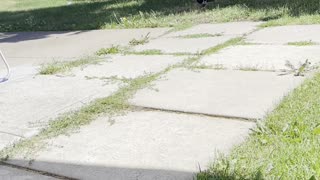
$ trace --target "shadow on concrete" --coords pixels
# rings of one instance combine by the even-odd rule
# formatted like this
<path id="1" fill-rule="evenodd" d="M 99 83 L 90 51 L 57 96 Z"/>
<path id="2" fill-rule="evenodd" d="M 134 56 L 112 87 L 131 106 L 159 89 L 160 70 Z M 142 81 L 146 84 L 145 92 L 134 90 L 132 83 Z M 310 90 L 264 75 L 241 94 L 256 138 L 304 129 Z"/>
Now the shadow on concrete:
<path id="1" fill-rule="evenodd" d="M 18 170 L 29 174 L 35 175 L 32 179 L 37 179 L 40 174 L 39 179 L 43 179 L 46 177 L 51 177 L 59 179 L 81 179 L 104 180 L 169 180 L 191 180 L 195 179 L 195 174 L 191 172 L 157 169 L 138 168 L 132 167 L 133 168 L 121 167 L 111 167 L 95 165 L 85 164 L 71 164 L 67 163 L 47 162 L 43 161 L 29 162 L 22 160 L 10 160 L 10 164 L 0 162 L 0 180 L 5 179 L 23 179 L 23 174 L 17 173 L 15 171 L 5 170 L 5 168 L 9 168 L 13 170 Z M 27 175 L 25 175 L 25 179 L 28 179 Z M 12 165 L 11 164 L 18 164 L 18 166 Z M 20 165 L 24 165 L 27 167 L 19 166 Z"/>
<path id="2" fill-rule="evenodd" d="M 148 21 L 148 16 L 155 14 L 158 16 L 177 15 L 187 12 L 194 11 L 198 11 L 200 14 L 203 9 L 198 8 L 194 0 L 146 0 L 142 1 L 130 0 L 100 0 L 83 3 L 75 3 L 70 5 L 21 11 L 6 11 L 0 12 L 0 31 L 5 32 L 28 31 L 55 31 L 78 30 L 85 30 L 98 29 L 106 25 L 110 26 L 115 25 L 121 22 L 121 17 L 136 17 L 140 19 Z M 274 9 L 278 9 L 285 8 L 291 16 L 299 16 L 303 14 L 319 14 L 320 10 L 320 5 L 319 0 L 216 0 L 212 5 L 208 6 L 207 10 L 240 5 L 253 11 L 258 10 L 271 11 Z M 271 17 L 265 17 L 260 20 L 265 20 L 276 19 L 285 15 L 280 13 Z M 135 27 L 134 22 L 127 22 L 131 23 L 130 27 Z M 145 26 L 152 27 L 152 23 Z"/>
<path id="3" fill-rule="evenodd" d="M 49 37 L 53 35 L 59 35 L 67 33 L 68 32 L 21 32 L 17 33 L 1 33 L 0 36 L 0 43 L 13 43 L 22 41 L 35 40 L 40 39 L 44 39 Z"/>
<path id="4" fill-rule="evenodd" d="M 40 32 L 24 32 L 0 33 L 0 43 L 14 43 L 24 41 L 34 40 L 43 39 L 60 35 L 64 35 L 71 36 L 80 34 L 88 32 L 89 31 L 71 31 L 73 32 L 67 31 L 48 31 L 44 32 L 38 31 Z"/>

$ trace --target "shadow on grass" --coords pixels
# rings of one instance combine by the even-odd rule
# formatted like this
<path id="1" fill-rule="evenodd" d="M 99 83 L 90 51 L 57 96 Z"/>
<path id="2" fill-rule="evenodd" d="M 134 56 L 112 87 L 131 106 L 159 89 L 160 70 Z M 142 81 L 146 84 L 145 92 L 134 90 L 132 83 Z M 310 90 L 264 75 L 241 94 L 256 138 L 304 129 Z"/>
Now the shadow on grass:
<path id="1" fill-rule="evenodd" d="M 0 12 L 0 32 L 29 31 L 53 31 L 76 30 L 84 30 L 99 29 L 107 25 L 109 27 L 116 26 L 124 22 L 123 21 L 122 17 L 135 17 L 132 22 L 128 23 L 135 23 L 134 19 L 142 19 L 154 16 L 157 18 L 170 15 L 177 16 L 176 19 L 179 20 L 179 14 L 194 11 L 199 12 L 204 11 L 196 6 L 194 0 L 136 0 L 99 0 L 101 1 L 81 2 L 63 6 L 29 10 L 23 11 L 8 11 Z M 298 16 L 302 14 L 319 14 L 320 10 L 320 4 L 319 0 L 217 0 L 205 10 L 208 11 L 238 5 L 248 8 L 253 11 L 258 10 L 272 11 L 273 9 L 286 8 L 288 9 L 288 14 L 292 16 Z M 277 15 L 275 16 L 262 18 L 261 20 L 277 19 L 283 15 Z M 146 24 L 145 27 L 158 27 L 160 24 Z M 134 28 L 135 26 L 131 24 Z"/>
<path id="2" fill-rule="evenodd" d="M 254 174 L 249 175 L 241 174 L 233 174 L 228 172 L 230 171 L 226 170 L 216 169 L 217 170 L 208 171 L 204 171 L 197 174 L 196 177 L 197 180 L 263 180 L 265 179 L 261 171 L 257 170 L 258 171 Z"/>
<path id="3" fill-rule="evenodd" d="M 0 162 L 0 179 L 31 179 L 47 179 L 44 177 L 54 177 L 54 174 L 57 179 L 93 179 L 97 180 L 99 179 L 103 180 L 105 179 L 116 180 L 127 180 L 131 179 L 148 180 L 193 180 L 195 175 L 194 173 L 185 171 L 178 171 L 172 170 L 147 168 L 131 167 L 126 167 L 106 166 L 89 164 L 56 162 L 40 161 L 35 161 L 31 163 L 29 161 L 19 160 L 11 160 L 10 163 L 15 164 L 22 165 L 28 168 L 20 168 L 16 166 L 13 166 Z M 46 176 L 38 176 L 30 177 L 22 173 L 18 174 L 16 170 L 20 170 L 34 175 L 37 174 L 39 175 L 41 170 L 43 174 L 47 173 Z M 79 163 L 83 160 L 79 159 Z"/>

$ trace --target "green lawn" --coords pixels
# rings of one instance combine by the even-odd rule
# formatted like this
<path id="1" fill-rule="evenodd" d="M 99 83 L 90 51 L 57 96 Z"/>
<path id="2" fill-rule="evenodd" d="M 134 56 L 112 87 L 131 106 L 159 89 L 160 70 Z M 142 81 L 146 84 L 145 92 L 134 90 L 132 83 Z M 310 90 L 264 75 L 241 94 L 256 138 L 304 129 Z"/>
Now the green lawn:
<path id="1" fill-rule="evenodd" d="M 320 23 L 320 4 L 319 0 L 217 0 L 209 5 L 206 9 L 199 8 L 193 0 L 72 0 L 73 4 L 68 5 L 68 0 L 1 0 L 0 13 L 0 31 L 43 31 L 74 30 L 114 28 L 130 28 L 153 27 L 173 27 L 180 28 L 187 27 L 193 24 L 249 20 L 258 21 L 269 21 L 265 26 L 281 25 L 288 24 L 307 24 Z"/>
<path id="2" fill-rule="evenodd" d="M 207 171 L 198 174 L 198 180 L 229 179 L 283 179 L 287 180 L 300 179 L 314 180 L 320 178 L 320 86 L 320 72 L 315 77 L 307 81 L 288 96 L 284 100 L 275 111 L 270 114 L 263 123 L 260 124 L 252 133 L 247 142 L 234 149 L 230 156 L 221 158 Z"/>

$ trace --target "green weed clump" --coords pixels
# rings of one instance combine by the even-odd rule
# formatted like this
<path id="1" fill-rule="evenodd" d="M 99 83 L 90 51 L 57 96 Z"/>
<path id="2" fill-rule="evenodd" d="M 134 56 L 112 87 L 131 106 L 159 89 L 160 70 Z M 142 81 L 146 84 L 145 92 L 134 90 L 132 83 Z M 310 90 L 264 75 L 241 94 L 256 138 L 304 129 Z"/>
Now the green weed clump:
<path id="1" fill-rule="evenodd" d="M 63 73 L 71 70 L 72 68 L 79 67 L 91 64 L 97 64 L 100 62 L 102 62 L 102 59 L 99 59 L 95 57 L 88 57 L 77 60 L 71 61 L 54 61 L 54 62 L 41 65 L 39 72 L 40 75 L 51 75 L 61 73 Z"/>
<path id="2" fill-rule="evenodd" d="M 99 56 L 111 54 L 117 54 L 121 52 L 121 50 L 119 46 L 112 46 L 109 48 L 102 48 L 96 52 L 96 55 Z"/>

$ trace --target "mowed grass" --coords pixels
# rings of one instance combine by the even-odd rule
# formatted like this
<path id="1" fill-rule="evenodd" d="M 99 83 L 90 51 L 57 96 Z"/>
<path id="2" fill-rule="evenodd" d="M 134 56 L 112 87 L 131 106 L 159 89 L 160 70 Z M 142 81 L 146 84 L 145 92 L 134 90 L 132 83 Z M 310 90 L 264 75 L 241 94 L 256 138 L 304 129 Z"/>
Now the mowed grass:
<path id="1" fill-rule="evenodd" d="M 141 28 L 146 27 L 150 28 L 159 27 L 174 27 L 177 29 L 188 27 L 195 24 L 250 20 L 257 21 L 269 21 L 262 26 L 269 26 L 291 24 L 309 24 L 320 23 L 320 4 L 319 0 L 216 0 L 216 2 L 210 3 L 207 8 L 201 8 L 196 4 L 194 0 L 96 0 L 26 0 L 1 0 L 0 13 L 0 31 L 47 31 L 70 30 L 82 30 L 112 28 Z"/>
<path id="2" fill-rule="evenodd" d="M 234 149 L 230 156 L 220 158 L 209 170 L 198 174 L 198 180 L 229 179 L 289 179 L 319 179 L 320 177 L 320 104 L 320 72 L 313 78 L 308 80 L 301 86 L 288 96 L 284 100 L 275 111 L 270 114 L 263 123 L 259 123 L 257 128 L 253 131 L 247 142 Z"/>

